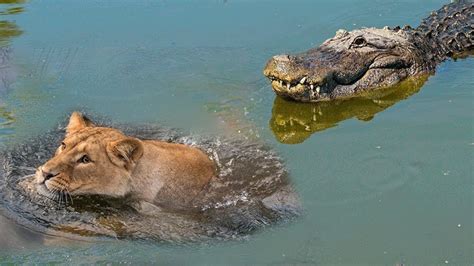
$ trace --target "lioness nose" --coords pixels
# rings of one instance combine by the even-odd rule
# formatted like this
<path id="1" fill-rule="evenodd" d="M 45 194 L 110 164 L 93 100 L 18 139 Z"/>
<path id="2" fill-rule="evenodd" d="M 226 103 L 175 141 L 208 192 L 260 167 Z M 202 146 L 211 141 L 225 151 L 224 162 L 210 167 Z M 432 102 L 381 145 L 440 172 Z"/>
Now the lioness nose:
<path id="1" fill-rule="evenodd" d="M 42 174 L 44 178 L 44 181 L 46 181 L 52 178 L 58 174 L 54 174 L 50 172 L 42 171 Z"/>

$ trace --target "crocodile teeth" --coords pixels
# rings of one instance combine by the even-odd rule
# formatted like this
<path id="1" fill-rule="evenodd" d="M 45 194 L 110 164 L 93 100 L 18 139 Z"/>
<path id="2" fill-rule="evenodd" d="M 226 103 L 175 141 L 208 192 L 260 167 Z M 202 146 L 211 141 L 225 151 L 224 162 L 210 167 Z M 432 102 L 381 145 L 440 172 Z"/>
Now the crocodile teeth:
<path id="1" fill-rule="evenodd" d="M 286 85 L 286 86 L 289 91 L 290 87 L 290 85 L 289 81 Z"/>
<path id="2" fill-rule="evenodd" d="M 319 95 L 320 90 L 320 86 L 316 87 L 316 91 Z"/>
<path id="3" fill-rule="evenodd" d="M 312 83 L 310 86 L 311 90 L 315 89 L 314 88 L 314 85 Z"/>
<path id="4" fill-rule="evenodd" d="M 299 83 L 302 84 L 304 84 L 305 80 L 306 82 L 307 77 L 303 77 L 300 81 Z"/>
<path id="5" fill-rule="evenodd" d="M 283 86 L 283 81 L 281 79 L 279 82 L 280 87 L 281 86 Z"/>

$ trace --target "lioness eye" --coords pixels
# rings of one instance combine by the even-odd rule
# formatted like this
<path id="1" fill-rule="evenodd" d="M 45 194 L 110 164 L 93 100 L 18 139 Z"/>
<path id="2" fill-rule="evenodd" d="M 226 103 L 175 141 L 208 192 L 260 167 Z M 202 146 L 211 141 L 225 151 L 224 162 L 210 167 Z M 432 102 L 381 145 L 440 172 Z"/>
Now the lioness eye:
<path id="1" fill-rule="evenodd" d="M 63 141 L 61 144 L 61 148 L 64 149 L 66 148 L 66 145 Z"/>
<path id="2" fill-rule="evenodd" d="M 86 155 L 85 155 L 81 157 L 78 162 L 86 164 L 91 162 L 90 158 Z"/>

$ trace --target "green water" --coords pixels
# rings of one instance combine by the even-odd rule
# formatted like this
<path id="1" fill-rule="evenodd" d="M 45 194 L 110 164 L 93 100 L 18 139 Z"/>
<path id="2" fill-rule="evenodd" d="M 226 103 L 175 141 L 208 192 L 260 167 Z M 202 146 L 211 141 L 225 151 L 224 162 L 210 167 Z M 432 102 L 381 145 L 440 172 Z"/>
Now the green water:
<path id="1" fill-rule="evenodd" d="M 419 90 L 414 90 L 365 116 L 353 114 L 341 115 L 347 109 L 320 106 L 323 112 L 341 116 L 325 125 L 311 125 L 305 134 L 292 144 L 281 139 L 272 122 L 278 114 L 280 121 L 301 121 L 303 129 L 313 111 L 277 100 L 261 72 L 266 60 L 275 54 L 305 50 L 329 38 L 340 28 L 352 29 L 364 26 L 414 25 L 447 1 L 328 1 L 150 1 L 88 1 L 39 0 L 1 5 L 0 41 L 11 47 L 2 70 L 0 109 L 0 142 L 9 143 L 40 134 L 54 127 L 74 109 L 84 109 L 119 122 L 141 123 L 148 122 L 189 130 L 198 134 L 236 134 L 268 142 L 284 159 L 303 202 L 305 214 L 296 221 L 262 230 L 241 241 L 191 246 L 174 246 L 123 240 L 107 242 L 78 242 L 41 235 L 20 227 L 0 216 L 1 241 L 0 262 L 106 262 L 180 264 L 306 264 L 439 265 L 467 265 L 473 263 L 474 240 L 473 173 L 473 113 L 474 63 L 472 59 L 444 62 Z"/>

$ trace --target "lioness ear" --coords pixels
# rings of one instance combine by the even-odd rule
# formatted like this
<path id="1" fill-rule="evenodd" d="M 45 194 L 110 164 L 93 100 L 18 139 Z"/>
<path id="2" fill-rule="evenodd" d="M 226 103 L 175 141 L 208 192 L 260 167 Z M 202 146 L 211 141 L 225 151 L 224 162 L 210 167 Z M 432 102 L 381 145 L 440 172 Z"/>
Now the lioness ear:
<path id="1" fill-rule="evenodd" d="M 68 125 L 66 129 L 66 134 L 71 134 L 80 130 L 86 127 L 93 127 L 94 125 L 89 119 L 78 112 L 73 112 L 70 117 Z"/>
<path id="2" fill-rule="evenodd" d="M 122 140 L 112 142 L 107 145 L 107 153 L 112 162 L 118 166 L 122 166 L 129 170 L 136 164 L 143 154 L 143 146 L 140 140 L 132 138 L 127 138 Z"/>

